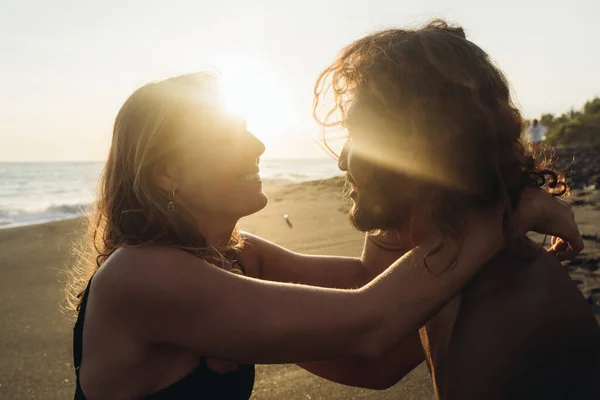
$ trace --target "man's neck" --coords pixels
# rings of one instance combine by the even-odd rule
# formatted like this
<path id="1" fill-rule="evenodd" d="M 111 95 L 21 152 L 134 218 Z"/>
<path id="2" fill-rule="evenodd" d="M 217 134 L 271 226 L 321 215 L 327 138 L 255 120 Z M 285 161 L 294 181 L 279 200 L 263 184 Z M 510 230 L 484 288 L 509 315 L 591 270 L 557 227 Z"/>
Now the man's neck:
<path id="1" fill-rule="evenodd" d="M 414 217 L 407 223 L 397 227 L 393 231 L 397 238 L 399 243 L 404 243 L 406 247 L 413 248 L 418 246 L 428 237 L 435 232 L 434 226 L 430 220 L 424 216 L 419 215 Z"/>

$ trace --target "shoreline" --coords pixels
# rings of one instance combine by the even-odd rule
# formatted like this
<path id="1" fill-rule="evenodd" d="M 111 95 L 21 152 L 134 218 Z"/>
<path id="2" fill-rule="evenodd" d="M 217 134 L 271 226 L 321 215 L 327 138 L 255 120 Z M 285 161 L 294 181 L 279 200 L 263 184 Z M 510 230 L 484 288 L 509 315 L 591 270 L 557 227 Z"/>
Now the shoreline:
<path id="1" fill-rule="evenodd" d="M 4 226 L 0 226 L 0 231 L 22 228 L 55 223 L 60 223 L 60 222 L 73 220 L 85 218 L 85 215 L 77 215 L 75 216 L 57 219 L 45 220 L 28 222 L 8 225 Z"/>
<path id="2" fill-rule="evenodd" d="M 43 215 L 48 209 L 54 209 L 58 207 L 76 207 L 82 210 L 80 212 L 66 213 L 70 214 L 63 217 L 51 217 L 30 221 L 0 224 L 0 231 L 27 226 L 29 226 L 57 222 L 86 217 L 86 208 L 90 208 L 95 203 L 91 202 L 87 204 L 75 204 L 55 205 L 49 206 L 46 210 L 37 212 Z M 307 180 L 303 181 L 295 181 L 284 179 L 268 179 L 263 182 L 263 189 L 269 191 L 288 186 L 309 184 L 310 185 L 316 184 L 322 182 L 334 181 L 343 178 L 343 175 L 337 175 L 328 178 Z"/>

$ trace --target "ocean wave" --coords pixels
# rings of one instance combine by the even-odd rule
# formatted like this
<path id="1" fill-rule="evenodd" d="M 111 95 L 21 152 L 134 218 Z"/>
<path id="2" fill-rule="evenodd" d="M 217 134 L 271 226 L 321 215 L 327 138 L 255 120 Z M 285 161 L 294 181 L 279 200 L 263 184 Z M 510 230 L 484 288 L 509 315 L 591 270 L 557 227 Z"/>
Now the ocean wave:
<path id="1" fill-rule="evenodd" d="M 74 218 L 83 215 L 89 208 L 91 204 L 55 204 L 37 209 L 21 209 L 17 208 L 7 209 L 0 209 L 0 228 L 4 228 L 18 226 L 34 224 L 59 220 Z"/>
<path id="2" fill-rule="evenodd" d="M 267 183 L 276 184 L 285 184 L 306 182 L 313 181 L 317 181 L 332 178 L 338 176 L 343 176 L 339 173 L 323 174 L 319 175 L 315 174 L 289 173 L 280 173 L 267 177 L 263 177 L 263 182 Z"/>
<path id="3" fill-rule="evenodd" d="M 32 224 L 77 217 L 85 213 L 95 196 L 98 179 L 104 163 L 0 163 L 0 229 L 12 226 Z M 263 181 L 268 184 L 292 184 L 301 182 L 325 179 L 342 173 L 337 169 L 337 164 L 330 159 L 286 159 L 272 160 L 261 160 L 260 168 Z"/>
<path id="4" fill-rule="evenodd" d="M 85 211 L 89 208 L 91 204 L 87 203 L 88 204 L 54 204 L 47 206 L 41 206 L 36 208 L 32 207 L 28 208 L 16 208 L 0 209 L 0 217 L 5 217 L 17 215 L 39 214 L 52 213 L 70 213 L 74 214 L 81 213 Z"/>
<path id="5" fill-rule="evenodd" d="M 75 218 L 84 215 L 90 210 L 91 204 L 85 203 L 45 204 L 41 203 L 33 204 L 24 202 L 21 206 L 2 206 L 0 203 L 0 229 L 48 222 Z M 324 178 L 315 174 L 292 172 L 286 172 L 284 173 L 276 173 L 263 179 L 265 183 L 278 185 L 293 184 L 305 181 L 320 180 Z M 327 174 L 321 174 L 326 176 Z"/>
<path id="6" fill-rule="evenodd" d="M 90 204 L 63 204 L 61 205 L 53 205 L 47 208 L 44 212 L 48 212 L 52 213 L 55 212 L 71 214 L 80 214 L 89 210 Z"/>

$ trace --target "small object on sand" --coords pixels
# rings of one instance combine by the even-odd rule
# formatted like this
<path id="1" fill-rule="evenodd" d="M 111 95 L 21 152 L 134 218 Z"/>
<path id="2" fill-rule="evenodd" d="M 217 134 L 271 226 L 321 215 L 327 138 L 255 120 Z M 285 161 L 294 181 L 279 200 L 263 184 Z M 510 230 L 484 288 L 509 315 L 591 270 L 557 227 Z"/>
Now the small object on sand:
<path id="1" fill-rule="evenodd" d="M 284 214 L 283 217 L 289 227 L 289 228 L 293 228 L 293 226 L 290 220 L 289 221 L 289 216 L 288 214 Z"/>

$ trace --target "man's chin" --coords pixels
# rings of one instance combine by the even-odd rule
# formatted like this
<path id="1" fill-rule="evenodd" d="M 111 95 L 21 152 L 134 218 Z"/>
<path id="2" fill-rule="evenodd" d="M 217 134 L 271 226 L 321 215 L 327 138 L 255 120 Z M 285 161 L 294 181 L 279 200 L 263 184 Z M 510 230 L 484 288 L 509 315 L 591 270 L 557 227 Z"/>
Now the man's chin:
<path id="1" fill-rule="evenodd" d="M 372 210 L 367 209 L 360 207 L 355 203 L 348 214 L 349 220 L 354 228 L 362 232 L 368 232 L 378 230 L 403 229 L 409 222 L 408 216 L 410 215 L 409 210 L 403 210 L 399 213 L 391 213 L 388 208 L 383 208 L 379 206 L 374 206 Z"/>
<path id="2" fill-rule="evenodd" d="M 380 228 L 374 216 L 368 215 L 364 210 L 358 209 L 355 205 L 348 213 L 349 220 L 353 227 L 358 230 L 362 232 L 367 232 L 375 230 Z"/>

